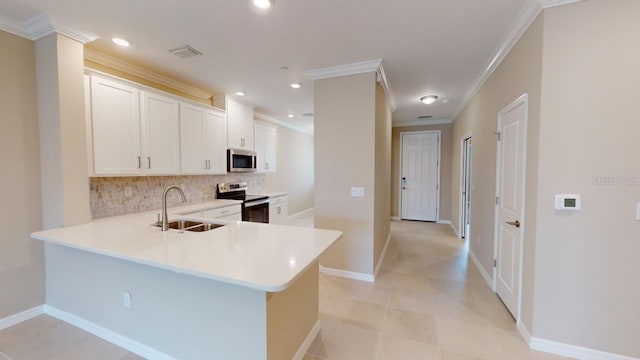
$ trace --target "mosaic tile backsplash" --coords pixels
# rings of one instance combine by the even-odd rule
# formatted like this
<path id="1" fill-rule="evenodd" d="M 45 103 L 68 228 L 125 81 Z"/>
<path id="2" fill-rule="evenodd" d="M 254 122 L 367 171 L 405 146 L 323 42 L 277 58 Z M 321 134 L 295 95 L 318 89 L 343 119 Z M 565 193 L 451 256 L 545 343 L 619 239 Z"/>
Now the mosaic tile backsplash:
<path id="1" fill-rule="evenodd" d="M 226 175 L 180 176 L 128 177 L 98 177 L 90 178 L 90 198 L 92 219 L 152 210 L 161 208 L 161 198 L 164 188 L 171 185 L 177 185 L 182 187 L 189 203 L 197 203 L 216 199 L 216 184 L 224 182 L 248 182 L 248 193 L 255 194 L 264 193 L 265 174 L 228 174 Z M 167 200 L 169 206 L 180 204 L 181 200 L 178 193 L 172 191 Z M 131 196 L 125 196 L 125 188 L 131 188 Z"/>

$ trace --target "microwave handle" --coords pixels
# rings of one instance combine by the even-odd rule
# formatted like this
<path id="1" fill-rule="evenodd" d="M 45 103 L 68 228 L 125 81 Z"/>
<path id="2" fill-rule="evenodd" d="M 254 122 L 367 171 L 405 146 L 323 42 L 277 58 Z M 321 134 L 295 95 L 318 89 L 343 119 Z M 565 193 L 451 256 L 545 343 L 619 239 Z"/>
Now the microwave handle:
<path id="1" fill-rule="evenodd" d="M 252 169 L 256 169 L 257 156 L 253 156 L 251 157 L 252 161 Z"/>

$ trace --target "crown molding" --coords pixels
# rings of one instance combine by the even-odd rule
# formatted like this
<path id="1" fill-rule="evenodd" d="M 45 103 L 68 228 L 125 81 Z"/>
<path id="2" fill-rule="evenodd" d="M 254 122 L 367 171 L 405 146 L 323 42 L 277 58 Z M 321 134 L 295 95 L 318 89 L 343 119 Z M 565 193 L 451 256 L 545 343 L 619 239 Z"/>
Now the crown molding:
<path id="1" fill-rule="evenodd" d="M 558 6 L 566 5 L 582 1 L 583 0 L 539 0 L 540 4 L 544 9 L 553 7 Z"/>
<path id="2" fill-rule="evenodd" d="M 400 121 L 392 122 L 392 127 L 409 127 L 414 126 L 437 125 L 445 125 L 453 123 L 452 119 L 445 118 L 441 119 L 429 119 L 409 121 Z"/>
<path id="3" fill-rule="evenodd" d="M 375 59 L 373 60 L 329 67 L 307 71 L 305 74 L 313 80 L 315 80 L 352 75 L 371 72 L 376 72 L 376 80 L 382 85 L 389 107 L 393 113 L 396 109 L 396 104 L 395 97 L 392 92 L 383 65 L 383 59 Z"/>
<path id="4" fill-rule="evenodd" d="M 34 41 L 40 39 L 53 33 L 58 33 L 84 44 L 95 40 L 99 37 L 94 34 L 57 22 L 45 13 L 42 13 L 23 23 L 17 21 L 7 17 L 0 15 L 0 29 L 21 37 Z"/>
<path id="5" fill-rule="evenodd" d="M 84 54 L 84 58 L 91 61 L 144 79 L 158 84 L 166 86 L 201 99 L 208 99 L 212 97 L 212 93 L 161 74 L 149 70 L 141 66 L 135 65 L 120 59 L 85 47 Z"/>
<path id="6" fill-rule="evenodd" d="M 292 130 L 311 135 L 313 135 L 313 131 L 307 130 L 289 123 L 287 122 L 270 117 L 262 113 L 258 112 L 254 112 L 254 117 L 260 120 L 262 120 L 270 123 L 276 125 L 291 129 Z"/>
<path id="7" fill-rule="evenodd" d="M 521 37 L 543 9 L 542 4 L 538 1 L 549 1 L 547 0 L 529 0 L 520 11 L 518 15 L 512 23 L 506 33 L 499 45 L 493 53 L 491 59 L 474 81 L 463 97 L 460 105 L 454 113 L 453 119 L 457 119 L 465 108 L 466 108 L 474 97 L 505 58 Z"/>

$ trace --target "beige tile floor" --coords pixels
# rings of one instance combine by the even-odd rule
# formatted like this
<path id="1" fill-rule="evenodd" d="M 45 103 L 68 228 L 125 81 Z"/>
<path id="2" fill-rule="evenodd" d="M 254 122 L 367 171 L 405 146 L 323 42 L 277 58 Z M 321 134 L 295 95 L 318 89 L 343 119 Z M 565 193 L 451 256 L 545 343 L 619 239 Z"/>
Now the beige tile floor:
<path id="1" fill-rule="evenodd" d="M 320 275 L 320 309 L 321 331 L 303 360 L 474 360 L 551 360 L 565 358 L 530 350 L 515 331 L 515 322 L 496 296 L 485 283 L 476 267 L 468 260 L 467 251 L 462 240 L 455 238 L 447 225 L 410 222 L 392 222 L 392 239 L 379 277 L 375 284 Z M 47 316 L 43 315 L 0 332 L 0 360 L 132 360 L 141 358 L 68 324 Z M 294 220 L 291 225 L 313 227 L 313 215 Z"/>
<path id="2" fill-rule="evenodd" d="M 516 332 L 514 320 L 499 299 L 490 289 L 473 263 L 469 260 L 464 241 L 456 238 L 448 225 L 413 222 L 392 222 L 392 239 L 379 276 L 375 284 L 322 275 L 320 279 L 320 309 L 321 331 L 306 355 L 305 360 L 472 360 L 549 360 L 566 358 L 531 350 Z"/>

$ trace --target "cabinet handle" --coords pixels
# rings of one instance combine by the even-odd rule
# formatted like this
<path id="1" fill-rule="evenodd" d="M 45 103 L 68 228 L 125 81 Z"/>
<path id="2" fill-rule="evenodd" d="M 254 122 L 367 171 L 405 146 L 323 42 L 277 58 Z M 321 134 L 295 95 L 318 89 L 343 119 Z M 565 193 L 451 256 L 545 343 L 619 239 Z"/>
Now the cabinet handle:
<path id="1" fill-rule="evenodd" d="M 207 163 L 208 169 L 211 169 L 211 161 L 209 160 L 207 160 Z"/>
<path id="2" fill-rule="evenodd" d="M 147 157 L 148 165 L 148 169 L 151 169 L 151 161 L 150 157 Z"/>
<path id="3" fill-rule="evenodd" d="M 281 214 L 281 207 L 278 207 L 278 214 Z"/>
<path id="4" fill-rule="evenodd" d="M 265 169 L 268 170 L 269 168 L 269 163 L 267 162 L 265 162 Z"/>
<path id="5" fill-rule="evenodd" d="M 141 167 L 141 156 L 137 156 L 138 164 L 138 169 L 142 168 Z"/>

